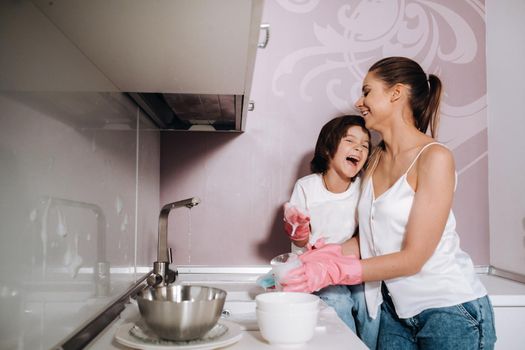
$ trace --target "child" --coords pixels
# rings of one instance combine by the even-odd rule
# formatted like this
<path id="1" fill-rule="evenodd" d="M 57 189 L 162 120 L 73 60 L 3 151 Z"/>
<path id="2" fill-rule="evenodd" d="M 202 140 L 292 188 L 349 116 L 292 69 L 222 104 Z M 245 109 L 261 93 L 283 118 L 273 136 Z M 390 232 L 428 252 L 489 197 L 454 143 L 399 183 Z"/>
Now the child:
<path id="1" fill-rule="evenodd" d="M 285 203 L 285 230 L 292 242 L 292 251 L 300 251 L 315 244 L 320 239 L 326 243 L 340 244 L 350 239 L 356 231 L 357 227 L 356 209 L 360 192 L 360 172 L 367 160 L 370 149 L 370 132 L 366 129 L 364 120 L 361 116 L 345 115 L 331 120 L 322 127 L 316 144 L 314 156 L 310 163 L 312 174 L 299 179 L 296 183 L 289 203 Z M 364 298 L 363 285 L 348 286 L 344 285 L 332 285 L 315 292 L 318 296 L 336 311 L 339 316 L 371 349 L 375 349 L 379 327 L 379 317 L 372 319 L 368 316 Z M 353 255 L 360 256 L 357 243 Z"/>

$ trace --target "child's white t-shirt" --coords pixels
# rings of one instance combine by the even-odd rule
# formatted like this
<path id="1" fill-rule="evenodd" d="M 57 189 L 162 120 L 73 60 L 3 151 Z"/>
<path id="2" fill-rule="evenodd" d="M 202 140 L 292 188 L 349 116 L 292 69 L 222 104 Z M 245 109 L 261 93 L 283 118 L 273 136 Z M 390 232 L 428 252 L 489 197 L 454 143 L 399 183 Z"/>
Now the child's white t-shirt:
<path id="1" fill-rule="evenodd" d="M 353 236 L 357 226 L 357 217 L 356 210 L 359 197 L 360 185 L 360 178 L 356 178 L 345 192 L 339 193 L 332 193 L 325 188 L 322 177 L 322 174 L 314 173 L 301 178 L 296 182 L 290 199 L 290 203 L 302 209 L 306 209 L 310 216 L 311 233 L 309 243 L 313 245 L 319 238 L 324 237 L 326 243 L 334 243 L 338 244 L 342 243 Z M 292 252 L 301 249 L 292 244 Z"/>

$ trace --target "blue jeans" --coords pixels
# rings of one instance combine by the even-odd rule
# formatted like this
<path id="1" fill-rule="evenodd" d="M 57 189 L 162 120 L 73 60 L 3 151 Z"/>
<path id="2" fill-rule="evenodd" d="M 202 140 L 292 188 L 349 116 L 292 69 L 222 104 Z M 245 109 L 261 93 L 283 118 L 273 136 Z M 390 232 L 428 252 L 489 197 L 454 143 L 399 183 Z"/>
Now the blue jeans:
<path id="1" fill-rule="evenodd" d="M 422 349 L 432 350 L 437 349 L 443 350 L 452 349 L 470 350 L 479 349 L 493 350 L 496 339 L 494 324 L 493 308 L 488 296 L 454 306 L 428 309 L 413 317 L 406 319 L 398 319 L 392 300 L 384 287 L 380 329 L 378 341 L 378 349 L 397 349 L 401 350 Z"/>
<path id="2" fill-rule="evenodd" d="M 375 320 L 370 318 L 367 311 L 364 293 L 364 289 L 363 284 L 353 286 L 341 285 L 334 285 L 326 287 L 315 293 L 327 304 L 332 307 L 343 321 L 370 349 L 375 350 L 378 336 L 380 320 L 379 313 Z"/>

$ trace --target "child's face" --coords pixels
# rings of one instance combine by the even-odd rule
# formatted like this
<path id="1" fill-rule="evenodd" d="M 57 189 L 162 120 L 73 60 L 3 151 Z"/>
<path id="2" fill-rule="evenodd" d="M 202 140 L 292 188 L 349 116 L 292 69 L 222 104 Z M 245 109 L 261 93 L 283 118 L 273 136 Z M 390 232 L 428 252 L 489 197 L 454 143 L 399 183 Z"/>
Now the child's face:
<path id="1" fill-rule="evenodd" d="M 357 175 L 364 165 L 369 154 L 369 138 L 367 133 L 359 126 L 352 126 L 349 127 L 345 136 L 341 140 L 334 156 L 330 162 L 330 169 L 334 171 L 341 176 L 349 179 Z"/>

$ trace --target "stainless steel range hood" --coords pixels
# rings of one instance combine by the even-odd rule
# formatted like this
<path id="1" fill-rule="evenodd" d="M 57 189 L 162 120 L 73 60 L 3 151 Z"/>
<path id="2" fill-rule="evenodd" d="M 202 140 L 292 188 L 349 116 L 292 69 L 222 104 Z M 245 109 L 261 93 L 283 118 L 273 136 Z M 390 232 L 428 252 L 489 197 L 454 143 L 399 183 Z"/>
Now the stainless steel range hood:
<path id="1" fill-rule="evenodd" d="M 209 131 L 237 131 L 245 129 L 242 124 L 243 95 L 195 94 L 173 93 L 136 93 L 132 92 L 128 94 L 145 112 L 158 128 L 168 130 Z"/>

